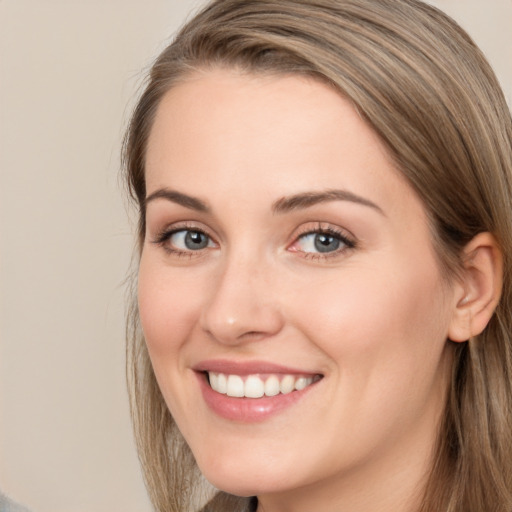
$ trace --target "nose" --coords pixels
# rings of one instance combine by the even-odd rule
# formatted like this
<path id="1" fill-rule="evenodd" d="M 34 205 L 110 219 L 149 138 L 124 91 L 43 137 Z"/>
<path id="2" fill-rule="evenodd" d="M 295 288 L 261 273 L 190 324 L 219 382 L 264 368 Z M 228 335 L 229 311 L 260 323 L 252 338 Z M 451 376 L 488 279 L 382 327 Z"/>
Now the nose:
<path id="1" fill-rule="evenodd" d="M 234 345 L 268 338 L 275 335 L 282 329 L 284 321 L 282 313 L 278 303 L 276 289 L 277 284 L 269 265 L 265 265 L 260 261 L 241 257 L 227 262 L 217 275 L 212 277 L 212 280 L 207 288 L 210 292 L 205 301 L 200 320 L 202 329 L 212 338 L 220 343 Z"/>

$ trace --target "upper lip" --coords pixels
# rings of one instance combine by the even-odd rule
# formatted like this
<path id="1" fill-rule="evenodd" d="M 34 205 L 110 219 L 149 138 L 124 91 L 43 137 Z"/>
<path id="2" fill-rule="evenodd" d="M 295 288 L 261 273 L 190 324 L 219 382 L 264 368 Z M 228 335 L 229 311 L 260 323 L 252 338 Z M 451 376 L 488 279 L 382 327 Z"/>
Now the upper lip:
<path id="1" fill-rule="evenodd" d="M 295 375 L 321 375 L 319 372 L 289 367 L 265 361 L 260 361 L 256 360 L 250 361 L 236 361 L 217 359 L 202 361 L 193 367 L 193 370 L 200 372 L 212 372 L 236 375 L 267 374 L 290 374 Z"/>

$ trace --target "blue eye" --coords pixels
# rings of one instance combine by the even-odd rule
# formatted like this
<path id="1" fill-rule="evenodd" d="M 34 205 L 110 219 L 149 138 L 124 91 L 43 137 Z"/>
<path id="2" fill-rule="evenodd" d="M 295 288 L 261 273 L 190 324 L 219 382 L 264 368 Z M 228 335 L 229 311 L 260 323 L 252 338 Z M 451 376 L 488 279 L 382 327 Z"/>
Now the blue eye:
<path id="1" fill-rule="evenodd" d="M 214 245 L 209 236 L 200 231 L 187 229 L 183 229 L 170 234 L 167 240 L 172 249 L 180 251 L 198 251 Z"/>
<path id="2" fill-rule="evenodd" d="M 309 233 L 298 238 L 297 244 L 300 251 L 307 252 L 311 252 L 326 253 L 338 250 L 343 243 L 338 237 L 328 233 Z"/>
<path id="3" fill-rule="evenodd" d="M 338 232 L 331 229 L 320 229 L 308 232 L 298 237 L 289 249 L 295 252 L 299 252 L 312 255 L 314 254 L 319 255 L 323 254 L 328 255 L 331 253 L 338 253 L 342 252 L 346 249 L 354 248 L 356 244 L 350 239 Z"/>

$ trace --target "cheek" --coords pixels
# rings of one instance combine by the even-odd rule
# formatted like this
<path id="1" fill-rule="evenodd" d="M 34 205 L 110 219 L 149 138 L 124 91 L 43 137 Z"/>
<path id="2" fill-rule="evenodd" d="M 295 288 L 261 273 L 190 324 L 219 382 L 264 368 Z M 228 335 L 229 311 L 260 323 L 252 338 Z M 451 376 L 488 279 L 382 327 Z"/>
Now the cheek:
<path id="1" fill-rule="evenodd" d="M 386 272 L 380 264 L 379 268 L 366 266 L 361 273 L 353 268 L 340 279 L 327 279 L 309 286 L 309 294 L 296 294 L 297 299 L 294 317 L 304 333 L 329 359 L 332 384 L 327 390 L 324 411 L 326 420 L 323 427 L 326 435 L 334 438 L 340 430 L 344 432 L 344 442 L 337 448 L 346 449 L 348 443 L 352 455 L 375 448 L 382 439 L 398 439 L 419 424 L 431 426 L 441 409 L 446 380 L 444 360 L 446 341 L 445 332 L 448 316 L 444 301 L 444 289 L 435 268 L 421 273 L 409 271 L 404 266 L 401 273 Z M 334 442 L 331 450 L 336 451 Z"/>
<path id="2" fill-rule="evenodd" d="M 392 361 L 391 368 L 421 366 L 426 355 L 441 351 L 446 338 L 448 316 L 444 301 L 443 285 L 434 262 L 420 272 L 409 264 L 396 265 L 396 259 L 393 267 L 386 268 L 385 261 L 377 267 L 368 265 L 350 269 L 342 274 L 315 282 L 308 286 L 308 293 L 289 294 L 296 299 L 294 315 L 312 340 L 335 361 L 343 365 L 345 371 L 364 371 L 371 372 L 377 367 L 382 369 L 384 360 Z M 437 349 L 433 351 L 433 344 L 437 344 Z"/>
<path id="3" fill-rule="evenodd" d="M 189 334 L 198 314 L 197 300 L 199 295 L 196 287 L 183 283 L 183 275 L 171 272 L 143 254 L 140 264 L 138 282 L 138 305 L 141 324 L 152 361 L 154 366 L 158 366 L 157 358 L 176 358 L 180 347 Z"/>
<path id="4" fill-rule="evenodd" d="M 138 301 L 140 321 L 149 355 L 155 376 L 165 401 L 175 420 L 183 425 L 184 418 L 188 418 L 195 408 L 190 406 L 188 394 L 179 392 L 184 386 L 185 382 L 192 377 L 185 364 L 183 347 L 190 336 L 197 317 L 197 295 L 194 286 L 187 286 L 180 282 L 180 273 L 172 272 L 158 261 L 143 255 L 139 268 L 138 289 Z"/>

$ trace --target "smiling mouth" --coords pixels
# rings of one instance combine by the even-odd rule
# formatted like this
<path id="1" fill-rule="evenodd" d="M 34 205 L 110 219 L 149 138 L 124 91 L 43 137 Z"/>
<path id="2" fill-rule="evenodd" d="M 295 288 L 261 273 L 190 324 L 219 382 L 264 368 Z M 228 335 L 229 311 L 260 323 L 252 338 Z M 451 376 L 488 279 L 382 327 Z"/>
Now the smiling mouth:
<path id="1" fill-rule="evenodd" d="M 322 375 L 312 375 L 272 374 L 263 376 L 257 374 L 240 376 L 235 374 L 226 374 L 217 372 L 207 371 L 206 374 L 208 383 L 213 390 L 218 393 L 237 398 L 251 398 L 272 397 L 281 394 L 285 395 L 296 391 L 300 391 L 320 380 Z"/>

